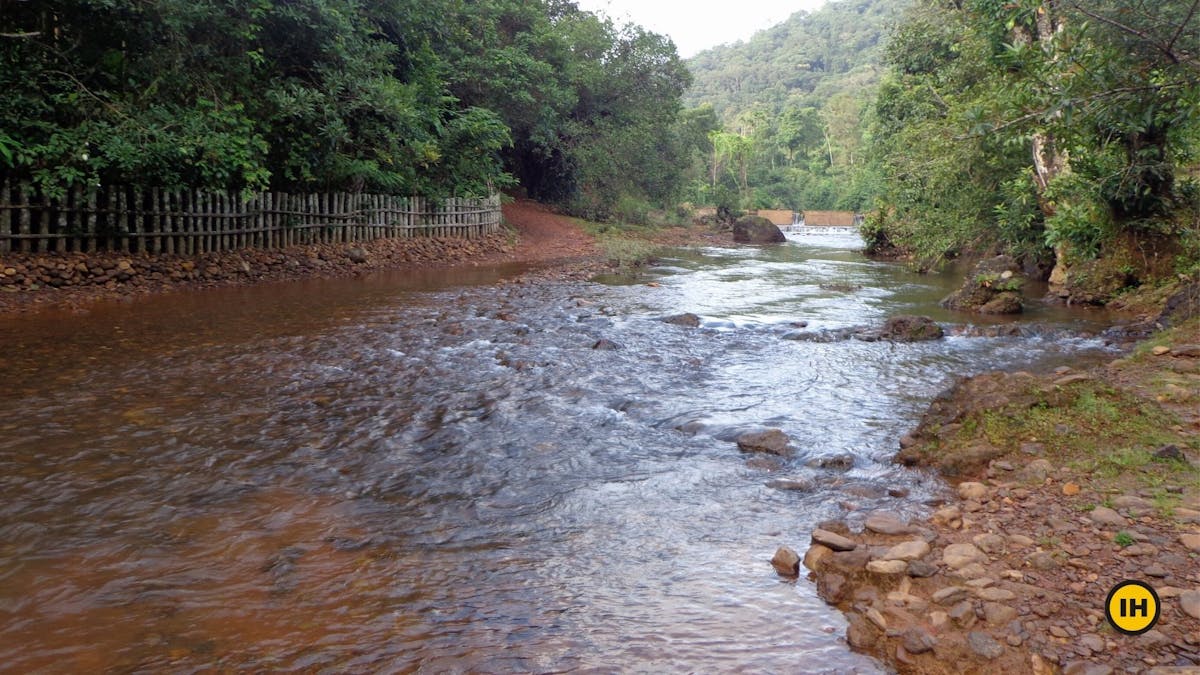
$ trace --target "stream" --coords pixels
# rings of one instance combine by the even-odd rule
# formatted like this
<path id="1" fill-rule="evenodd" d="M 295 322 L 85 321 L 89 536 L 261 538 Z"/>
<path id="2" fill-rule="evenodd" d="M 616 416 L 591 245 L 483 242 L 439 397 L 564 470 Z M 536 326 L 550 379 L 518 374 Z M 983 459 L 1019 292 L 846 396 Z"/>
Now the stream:
<path id="1" fill-rule="evenodd" d="M 822 520 L 879 509 L 918 515 L 943 490 L 936 478 L 891 464 L 898 437 L 913 427 L 930 399 L 959 376 L 997 368 L 1049 369 L 1103 349 L 1100 315 L 1038 307 L 1018 319 L 1021 337 L 971 337 L 970 318 L 937 307 L 961 277 L 916 275 L 897 265 L 865 260 L 856 235 L 796 235 L 777 248 L 706 248 L 675 251 L 637 279 L 613 277 L 591 282 L 515 282 L 523 268 L 468 268 L 179 293 L 97 307 L 84 316 L 45 314 L 0 320 L 0 491 L 0 670 L 70 672 L 296 669 L 317 671 L 464 672 L 655 671 L 879 672 L 879 664 L 847 649 L 842 616 L 819 599 L 808 580 L 781 580 L 767 562 L 781 544 L 805 551 L 810 531 Z M 924 343 L 793 340 L 794 333 L 876 324 L 901 313 L 928 314 L 951 330 L 947 339 Z M 798 452 L 776 464 L 739 453 L 734 437 L 765 426 L 788 433 Z M 685 311 L 702 317 L 699 329 L 667 324 L 660 318 Z M 771 487 L 782 478 L 809 486 L 797 491 Z M 592 349 L 603 338 L 620 348 Z"/>

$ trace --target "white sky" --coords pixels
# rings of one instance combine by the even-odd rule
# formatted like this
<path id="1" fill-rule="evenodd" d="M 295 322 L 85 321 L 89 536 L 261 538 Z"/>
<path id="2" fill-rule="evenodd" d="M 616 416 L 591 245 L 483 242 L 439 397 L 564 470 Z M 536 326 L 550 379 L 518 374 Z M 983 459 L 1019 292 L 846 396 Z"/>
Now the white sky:
<path id="1" fill-rule="evenodd" d="M 654 32 L 667 35 L 673 39 L 681 56 L 687 58 L 709 47 L 747 39 L 756 32 L 779 23 L 797 11 L 812 11 L 826 4 L 825 0 L 674 0 L 576 0 L 581 9 L 603 12 L 619 23 L 630 20 Z"/>

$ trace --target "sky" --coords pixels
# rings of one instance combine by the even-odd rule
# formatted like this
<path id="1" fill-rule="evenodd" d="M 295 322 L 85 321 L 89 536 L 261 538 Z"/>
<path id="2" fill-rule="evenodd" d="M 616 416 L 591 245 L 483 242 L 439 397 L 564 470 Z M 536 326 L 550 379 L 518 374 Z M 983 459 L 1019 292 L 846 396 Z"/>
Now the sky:
<path id="1" fill-rule="evenodd" d="M 667 35 L 673 39 L 681 56 L 687 58 L 709 47 L 747 39 L 756 32 L 782 22 L 793 13 L 803 10 L 812 11 L 826 4 L 826 0 L 675 0 L 575 0 L 582 9 L 602 12 L 620 23 L 628 19 L 654 32 Z"/>

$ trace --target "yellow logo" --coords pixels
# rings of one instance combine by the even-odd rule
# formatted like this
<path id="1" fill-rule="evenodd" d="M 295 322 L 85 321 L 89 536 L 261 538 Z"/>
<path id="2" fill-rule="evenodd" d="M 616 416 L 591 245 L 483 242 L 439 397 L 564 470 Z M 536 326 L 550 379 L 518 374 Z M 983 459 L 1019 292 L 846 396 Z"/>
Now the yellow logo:
<path id="1" fill-rule="evenodd" d="M 1118 632 L 1128 635 L 1139 635 L 1148 631 L 1157 623 L 1160 615 L 1160 600 L 1154 589 L 1144 582 L 1129 580 L 1118 584 L 1109 592 L 1105 605 L 1105 615 L 1107 620 Z"/>

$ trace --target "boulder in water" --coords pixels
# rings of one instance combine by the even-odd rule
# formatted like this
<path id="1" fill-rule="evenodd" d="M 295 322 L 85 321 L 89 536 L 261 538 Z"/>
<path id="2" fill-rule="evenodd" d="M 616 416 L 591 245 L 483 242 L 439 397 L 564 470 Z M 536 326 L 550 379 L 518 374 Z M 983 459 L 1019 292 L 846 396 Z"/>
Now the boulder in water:
<path id="1" fill-rule="evenodd" d="M 693 328 L 700 326 L 701 320 L 699 316 L 692 313 L 683 313 L 662 318 L 661 320 L 665 323 Z"/>
<path id="2" fill-rule="evenodd" d="M 910 342 L 942 339 L 945 330 L 928 316 L 900 315 L 888 319 L 879 333 L 880 339 L 898 342 Z"/>
<path id="3" fill-rule="evenodd" d="M 981 261 L 965 279 L 961 288 L 943 300 L 941 304 L 948 309 L 989 314 L 1016 314 L 1022 311 L 1021 291 L 1025 282 L 1020 265 L 1010 256 L 1001 255 Z"/>
<path id="4" fill-rule="evenodd" d="M 744 216 L 736 221 L 733 226 L 733 237 L 735 242 L 757 244 L 781 243 L 786 241 L 786 237 L 781 230 L 768 219 L 758 216 Z"/>
<path id="5" fill-rule="evenodd" d="M 789 437 L 778 429 L 769 429 L 761 431 L 747 432 L 738 436 L 736 442 L 741 451 L 746 452 L 764 453 L 782 456 L 790 455 L 792 451 Z"/>

